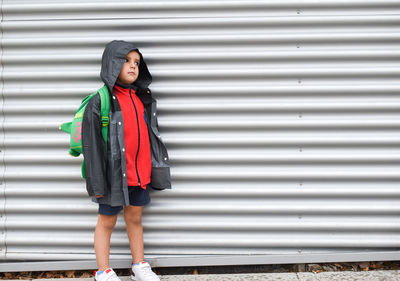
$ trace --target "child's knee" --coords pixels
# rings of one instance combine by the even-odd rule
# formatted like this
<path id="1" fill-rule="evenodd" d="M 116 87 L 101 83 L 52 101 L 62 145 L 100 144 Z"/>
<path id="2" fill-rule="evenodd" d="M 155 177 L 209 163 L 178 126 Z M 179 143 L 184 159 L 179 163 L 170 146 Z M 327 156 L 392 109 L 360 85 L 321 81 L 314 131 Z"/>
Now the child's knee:
<path id="1" fill-rule="evenodd" d="M 98 217 L 98 223 L 96 223 L 102 227 L 109 229 L 113 229 L 115 225 L 117 220 L 118 214 L 114 215 L 107 215 L 99 214 Z"/>
<path id="2" fill-rule="evenodd" d="M 127 206 L 129 207 L 125 207 L 124 210 L 123 215 L 124 213 L 124 219 L 126 223 L 141 224 L 142 222 L 142 209 L 143 208 L 139 207 Z"/>

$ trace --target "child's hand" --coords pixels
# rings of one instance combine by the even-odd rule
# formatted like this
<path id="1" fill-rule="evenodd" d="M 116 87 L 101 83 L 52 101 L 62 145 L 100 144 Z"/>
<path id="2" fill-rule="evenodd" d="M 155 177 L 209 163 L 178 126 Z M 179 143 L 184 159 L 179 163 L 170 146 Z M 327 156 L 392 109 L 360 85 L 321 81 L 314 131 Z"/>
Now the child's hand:
<path id="1" fill-rule="evenodd" d="M 100 198 L 104 196 L 105 195 L 97 195 L 94 197 L 99 198 Z"/>

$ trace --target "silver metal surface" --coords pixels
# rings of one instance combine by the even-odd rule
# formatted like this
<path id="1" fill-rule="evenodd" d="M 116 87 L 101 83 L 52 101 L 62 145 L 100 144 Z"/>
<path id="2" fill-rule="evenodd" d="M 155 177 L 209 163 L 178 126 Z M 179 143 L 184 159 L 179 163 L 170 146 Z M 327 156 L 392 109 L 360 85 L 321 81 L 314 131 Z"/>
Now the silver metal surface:
<path id="1" fill-rule="evenodd" d="M 216 255 L 219 264 L 236 264 L 236 255 L 241 255 L 240 264 L 291 262 L 323 262 L 326 254 L 334 261 L 399 259 L 400 239 L 400 55 L 400 1 L 145 1 L 74 1 L 63 2 L 3 0 L 1 25 L 2 159 L 0 194 L 1 260 L 10 264 L 0 264 L 1 271 L 13 270 L 14 264 L 32 271 L 32 262 L 49 261 L 35 265 L 36 270 L 50 269 L 55 261 L 68 261 L 71 269 L 94 265 L 93 234 L 97 218 L 97 205 L 88 198 L 80 172 L 82 157 L 74 158 L 68 155 L 68 135 L 58 129 L 60 123 L 70 121 L 82 98 L 103 86 L 99 77 L 101 57 L 105 44 L 116 38 L 135 42 L 144 54 L 153 77 L 152 92 L 158 103 L 160 132 L 168 149 L 172 166 L 172 190 L 151 193 L 151 204 L 143 210 L 145 256 L 159 266 L 210 265 Z M 125 266 L 131 258 L 122 214 L 111 239 L 111 260 L 122 260 Z M 378 253 L 394 253 L 384 257 Z"/>

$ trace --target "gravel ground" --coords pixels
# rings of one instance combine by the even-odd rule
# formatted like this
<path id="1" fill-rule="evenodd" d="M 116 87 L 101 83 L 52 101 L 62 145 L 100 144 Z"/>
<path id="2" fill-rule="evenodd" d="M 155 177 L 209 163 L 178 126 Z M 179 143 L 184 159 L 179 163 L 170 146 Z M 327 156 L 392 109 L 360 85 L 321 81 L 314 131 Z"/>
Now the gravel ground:
<path id="1" fill-rule="evenodd" d="M 266 265 L 221 266 L 187 267 L 174 267 L 152 268 L 158 275 L 163 276 L 163 280 L 175 280 L 176 276 L 185 276 L 185 280 L 208 280 L 206 275 L 214 275 L 218 274 L 223 275 L 230 274 L 230 278 L 236 278 L 235 275 L 240 274 L 246 274 L 249 279 L 252 274 L 275 273 L 297 273 L 292 276 L 300 276 L 300 273 L 305 273 L 304 278 L 318 274 L 318 276 L 325 276 L 319 274 L 326 272 L 326 274 L 330 272 L 339 274 L 349 272 L 358 272 L 362 277 L 363 272 L 371 272 L 376 275 L 378 271 L 396 271 L 400 269 L 400 261 L 373 261 L 371 262 L 333 263 L 307 264 L 288 264 Z M 0 280 L 21 280 L 44 279 L 77 278 L 89 278 L 93 279 L 93 270 L 68 270 L 70 271 L 18 272 L 0 272 Z M 129 276 L 131 272 L 127 269 L 115 269 L 114 271 L 120 276 Z M 189 279 L 192 274 L 194 279 Z M 327 279 L 314 279 L 317 280 L 329 280 Z M 228 279 L 231 280 L 241 280 L 239 279 Z M 221 281 L 226 279 L 217 279 Z M 268 279 L 259 279 L 262 280 L 270 280 Z M 332 281 L 336 279 L 328 279 Z M 302 279 L 294 279 L 297 280 L 304 280 Z M 329 278 L 333 278 L 331 275 Z"/>
<path id="2" fill-rule="evenodd" d="M 393 281 L 400 280 L 400 272 L 396 270 L 375 270 L 371 271 L 364 271 L 356 272 L 352 271 L 334 272 L 325 272 L 315 273 L 309 272 L 275 273 L 241 274 L 215 274 L 193 275 L 168 275 L 160 276 L 161 281 L 238 281 Z M 33 279 L 33 281 L 41 280 L 42 281 L 93 281 L 93 277 L 88 278 L 80 278 L 58 279 Z M 122 281 L 132 281 L 129 276 L 120 277 Z M 12 281 L 18 281 L 16 280 L 9 280 Z"/>

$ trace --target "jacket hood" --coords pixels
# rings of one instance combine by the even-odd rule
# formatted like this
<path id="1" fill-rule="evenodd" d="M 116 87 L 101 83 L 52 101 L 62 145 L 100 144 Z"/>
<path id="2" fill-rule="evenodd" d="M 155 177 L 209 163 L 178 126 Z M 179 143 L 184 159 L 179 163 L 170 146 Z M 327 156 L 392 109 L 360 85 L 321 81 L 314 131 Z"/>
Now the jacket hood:
<path id="1" fill-rule="evenodd" d="M 102 80 L 107 86 L 110 92 L 111 93 L 114 86 L 118 78 L 119 74 L 126 59 L 126 56 L 129 52 L 134 50 L 138 52 L 140 56 L 139 75 L 136 81 L 131 84 L 134 85 L 141 89 L 144 89 L 148 87 L 152 81 L 152 77 L 148 69 L 144 59 L 141 53 L 137 47 L 132 43 L 121 40 L 114 40 L 106 44 L 102 57 L 102 62 L 100 75 Z"/>

